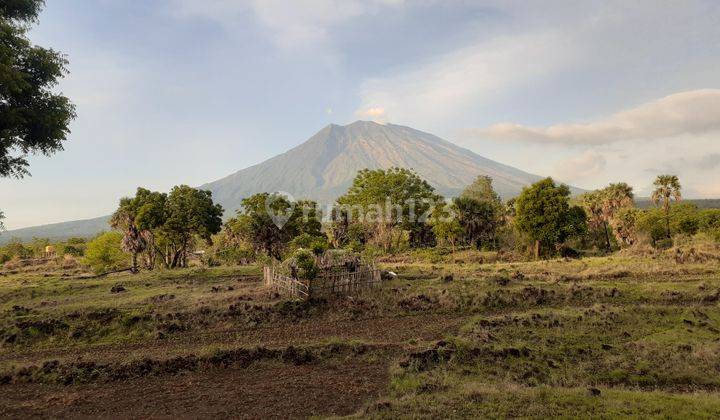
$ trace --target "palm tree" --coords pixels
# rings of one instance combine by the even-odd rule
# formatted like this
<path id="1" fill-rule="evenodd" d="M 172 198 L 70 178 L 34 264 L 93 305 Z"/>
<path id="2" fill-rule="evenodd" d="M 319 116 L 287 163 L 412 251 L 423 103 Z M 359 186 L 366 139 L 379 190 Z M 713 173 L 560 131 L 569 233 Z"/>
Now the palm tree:
<path id="1" fill-rule="evenodd" d="M 622 209 L 635 207 L 633 188 L 625 183 L 611 184 L 603 190 L 603 197 L 604 195 L 602 210 L 605 218 L 614 232 L 619 244 L 625 243 L 622 236 L 619 231 L 618 226 L 619 224 L 618 215 Z"/>
<path id="2" fill-rule="evenodd" d="M 598 232 L 602 231 L 604 237 L 607 252 L 611 250 L 610 235 L 609 237 L 607 217 L 605 209 L 606 195 L 604 190 L 599 190 L 586 193 L 581 197 L 583 207 L 585 208 L 588 219 L 588 223 L 593 231 Z"/>
<path id="3" fill-rule="evenodd" d="M 134 213 L 130 200 L 123 199 L 119 208 L 112 216 L 110 222 L 111 227 L 123 231 L 123 237 L 121 245 L 124 251 L 129 252 L 132 256 L 132 272 L 137 274 L 138 270 L 137 256 L 148 248 L 148 243 L 145 233 L 136 227 Z"/>
<path id="4" fill-rule="evenodd" d="M 655 189 L 652 195 L 652 199 L 655 204 L 658 205 L 662 202 L 662 204 L 666 218 L 666 225 L 667 237 L 671 238 L 669 213 L 671 200 L 679 201 L 682 199 L 681 192 L 681 186 L 678 177 L 674 175 L 659 175 L 654 182 Z"/>

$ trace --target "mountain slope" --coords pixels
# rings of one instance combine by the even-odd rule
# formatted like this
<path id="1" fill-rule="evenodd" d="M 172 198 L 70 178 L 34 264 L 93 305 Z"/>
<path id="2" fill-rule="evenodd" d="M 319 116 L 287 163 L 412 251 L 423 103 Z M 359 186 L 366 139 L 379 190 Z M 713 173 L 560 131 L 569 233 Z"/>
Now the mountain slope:
<path id="1" fill-rule="evenodd" d="M 479 175 L 488 175 L 494 179 L 494 186 L 502 197 L 508 198 L 518 194 L 523 187 L 541 178 L 485 158 L 433 135 L 407 127 L 391 124 L 383 125 L 372 122 L 358 121 L 346 126 L 330 125 L 324 128 L 307 141 L 285 153 L 201 187 L 212 191 L 214 199 L 230 212 L 234 212 L 239 206 L 241 199 L 258 192 L 267 191 L 285 191 L 297 198 L 310 198 L 327 204 L 346 191 L 358 171 L 365 168 L 375 169 L 395 166 L 413 169 L 430 183 L 441 193 L 447 196 L 455 195 Z"/>
<path id="2" fill-rule="evenodd" d="M 109 222 L 110 216 L 103 216 L 97 218 L 50 224 L 19 229 L 2 232 L 0 236 L 0 244 L 4 244 L 13 239 L 18 239 L 26 243 L 34 238 L 48 238 L 52 240 L 62 240 L 74 237 L 89 237 L 101 232 L 110 230 Z"/>
<path id="3" fill-rule="evenodd" d="M 213 198 L 225 208 L 225 218 L 234 215 L 242 199 L 258 192 L 287 192 L 298 198 L 310 198 L 322 203 L 330 203 L 347 190 L 358 170 L 397 167 L 411 168 L 433 185 L 440 193 L 448 197 L 456 195 L 479 175 L 487 175 L 493 178 L 495 190 L 505 199 L 518 195 L 523 187 L 537 181 L 540 177 L 485 158 L 433 135 L 404 126 L 389 124 L 383 125 L 363 120 L 345 126 L 329 125 L 305 142 L 287 152 L 218 180 L 201 186 L 213 193 Z M 74 236 L 90 236 L 108 229 L 107 216 L 96 219 L 68 222 L 9 231 L 0 236 L 0 243 L 15 236 L 27 241 L 35 236 L 62 239 Z"/>

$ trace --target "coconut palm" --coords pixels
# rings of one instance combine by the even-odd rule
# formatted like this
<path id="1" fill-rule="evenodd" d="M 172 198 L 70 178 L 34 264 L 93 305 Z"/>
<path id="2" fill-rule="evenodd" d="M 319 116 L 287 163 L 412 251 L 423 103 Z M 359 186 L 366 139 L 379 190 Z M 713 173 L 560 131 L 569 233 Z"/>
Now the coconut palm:
<path id="1" fill-rule="evenodd" d="M 655 204 L 658 205 L 662 204 L 665 213 L 666 221 L 666 226 L 667 238 L 671 237 L 669 216 L 670 212 L 670 204 L 673 198 L 676 202 L 682 200 L 681 187 L 678 177 L 674 175 L 659 175 L 654 182 L 655 189 L 652 195 L 652 199 Z"/>

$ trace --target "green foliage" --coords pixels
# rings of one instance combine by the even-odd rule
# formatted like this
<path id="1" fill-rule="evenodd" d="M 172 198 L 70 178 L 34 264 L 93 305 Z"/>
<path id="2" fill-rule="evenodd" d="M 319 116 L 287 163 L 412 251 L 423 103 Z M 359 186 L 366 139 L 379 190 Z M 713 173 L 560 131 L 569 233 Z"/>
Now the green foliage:
<path id="1" fill-rule="evenodd" d="M 500 204 L 501 202 L 500 197 L 494 189 L 492 185 L 492 178 L 488 176 L 478 176 L 474 182 L 470 185 L 461 193 L 460 197 L 481 201 L 494 202 Z"/>
<path id="2" fill-rule="evenodd" d="M 146 267 L 150 269 L 154 267 L 156 254 L 160 253 L 163 263 L 169 268 L 187 265 L 186 256 L 196 237 L 210 244 L 212 236 L 221 230 L 223 209 L 219 204 L 214 204 L 210 192 L 181 185 L 173 188 L 169 194 L 154 192 L 138 187 L 135 197 L 127 197 L 120 200 L 120 204 L 110 221 L 111 226 L 123 232 L 122 248 L 133 255 L 133 268 L 137 265 L 137 254 L 146 252 Z"/>
<path id="3" fill-rule="evenodd" d="M 614 238 L 620 245 L 630 245 L 633 241 L 632 231 L 628 231 L 627 218 L 623 221 L 619 219 L 619 214 L 622 210 L 634 207 L 634 195 L 631 187 L 625 183 L 611 184 L 603 189 L 589 192 L 581 196 L 581 203 L 587 215 L 590 238 L 595 245 L 603 248 L 607 251 L 612 251 L 611 237 L 614 231 Z"/>
<path id="4" fill-rule="evenodd" d="M 28 162 L 25 155 L 29 152 L 49 155 L 61 150 L 69 132 L 69 123 L 75 116 L 74 107 L 67 98 L 56 93 L 54 88 L 62 77 L 67 73 L 67 61 L 61 53 L 33 45 L 27 37 L 30 23 L 35 21 L 43 4 L 41 0 L 14 0 L 0 2 L 0 60 L 2 71 L 0 71 L 0 146 L 0 177 L 22 177 L 28 174 Z"/>
<path id="5" fill-rule="evenodd" d="M 619 242 L 628 245 L 634 244 L 637 240 L 637 221 L 641 211 L 634 207 L 625 207 L 618 211 L 614 220 L 613 225 L 614 230 Z"/>
<path id="6" fill-rule="evenodd" d="M 694 203 L 679 203 L 671 204 L 667 212 L 663 208 L 659 208 L 637 211 L 636 224 L 638 232 L 648 235 L 655 245 L 659 246 L 659 240 L 668 239 L 668 226 L 670 229 L 670 237 L 680 234 L 691 236 L 702 231 L 712 235 L 715 229 L 716 217 L 720 216 L 720 212 L 713 210 L 700 210 Z M 664 241 L 662 245 L 668 244 Z"/>
<path id="7" fill-rule="evenodd" d="M 314 236 L 308 233 L 302 233 L 291 240 L 290 247 L 294 249 L 304 249 L 309 250 L 316 255 L 320 255 L 329 248 L 329 244 L 325 235 L 318 236 Z"/>
<path id="8" fill-rule="evenodd" d="M 700 211 L 698 215 L 699 225 L 699 229 L 707 232 L 715 230 L 720 228 L 720 209 L 705 209 Z"/>
<path id="9" fill-rule="evenodd" d="M 441 209 L 434 215 L 432 223 L 432 228 L 439 245 L 449 245 L 454 248 L 459 241 L 462 240 L 464 233 L 463 227 L 457 217 L 456 217 L 444 208 Z"/>
<path id="10" fill-rule="evenodd" d="M 693 235 L 698 232 L 700 225 L 699 211 L 696 205 L 689 203 L 678 203 L 678 204 L 671 206 L 670 219 L 671 232 L 676 233 L 680 233 L 688 235 Z"/>
<path id="11" fill-rule="evenodd" d="M 362 223 L 371 227 L 373 237 L 387 252 L 391 249 L 394 241 L 403 236 L 401 230 L 419 232 L 421 224 L 425 224 L 430 211 L 443 198 L 435 192 L 433 187 L 414 172 L 403 168 L 391 168 L 374 170 L 366 169 L 359 171 L 347 193 L 338 199 L 337 203 L 345 208 L 339 219 L 334 219 L 335 223 L 344 224 L 345 232 L 353 223 Z"/>
<path id="12" fill-rule="evenodd" d="M 293 203 L 287 197 L 278 194 L 260 193 L 247 198 L 242 201 L 242 208 L 237 217 L 230 220 L 226 223 L 226 229 L 238 240 L 248 241 L 257 251 L 262 252 L 276 259 L 281 259 L 286 246 L 296 237 L 313 238 L 310 242 L 319 241 L 324 237 L 321 231 L 321 216 L 318 212 L 316 202 L 304 200 Z M 283 223 L 276 224 L 276 220 Z M 301 243 L 304 239 L 298 239 Z"/>
<path id="13" fill-rule="evenodd" d="M 306 280 L 311 280 L 317 277 L 319 269 L 316 263 L 315 256 L 311 251 L 304 249 L 300 249 L 295 252 L 293 257 L 297 266 L 298 270 L 298 278 Z"/>
<path id="14" fill-rule="evenodd" d="M 655 189 L 651 197 L 653 202 L 657 205 L 661 205 L 665 213 L 665 219 L 666 237 L 671 239 L 670 205 L 673 199 L 677 202 L 681 200 L 682 196 L 681 191 L 681 186 L 678 177 L 674 175 L 659 175 L 654 182 Z"/>
<path id="15" fill-rule="evenodd" d="M 0 249 L 0 262 L 4 263 L 10 260 L 15 259 L 25 259 L 33 257 L 33 250 L 30 248 L 25 246 L 20 240 L 16 239 L 12 239 L 10 242 Z"/>
<path id="16" fill-rule="evenodd" d="M 128 255 L 121 248 L 122 234 L 118 232 L 108 232 L 100 235 L 88 243 L 83 263 L 90 267 L 95 273 L 101 273 L 126 268 L 128 267 L 129 261 Z"/>
<path id="17" fill-rule="evenodd" d="M 558 185 L 550 178 L 546 178 L 524 189 L 516 201 L 516 212 L 515 223 L 519 231 L 526 235 L 540 246 L 538 253 L 554 253 L 557 247 L 570 237 L 582 234 L 586 228 L 586 216 L 584 210 L 576 206 L 571 208 L 569 204 L 570 190 L 566 185 Z"/>
<path id="18" fill-rule="evenodd" d="M 458 222 L 462 229 L 464 241 L 478 249 L 494 247 L 496 245 L 497 231 L 503 222 L 503 215 L 502 208 L 497 201 L 480 200 L 468 197 L 464 195 L 453 200 L 453 209 L 456 215 Z"/>

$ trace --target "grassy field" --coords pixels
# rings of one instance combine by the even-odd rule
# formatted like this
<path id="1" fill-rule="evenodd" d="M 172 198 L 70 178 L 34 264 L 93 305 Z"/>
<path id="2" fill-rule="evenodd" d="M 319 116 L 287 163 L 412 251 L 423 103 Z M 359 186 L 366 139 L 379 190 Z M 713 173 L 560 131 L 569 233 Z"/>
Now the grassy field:
<path id="1" fill-rule="evenodd" d="M 433 257 L 417 253 L 384 258 L 382 267 L 399 275 L 366 295 L 307 302 L 289 301 L 262 286 L 260 267 L 193 269 L 91 278 L 80 272 L 19 270 L 0 277 L 0 416 L 178 416 L 191 412 L 206 416 L 283 417 L 333 416 L 408 417 L 704 417 L 720 417 L 720 261 L 711 254 L 671 252 L 536 262 L 504 262 L 496 254 L 467 252 Z"/>

